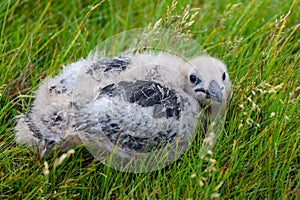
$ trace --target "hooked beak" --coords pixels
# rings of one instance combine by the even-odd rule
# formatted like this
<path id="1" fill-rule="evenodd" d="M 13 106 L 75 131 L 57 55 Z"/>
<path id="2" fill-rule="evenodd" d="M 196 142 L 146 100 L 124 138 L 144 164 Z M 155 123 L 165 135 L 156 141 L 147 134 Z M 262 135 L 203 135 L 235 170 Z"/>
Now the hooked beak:
<path id="1" fill-rule="evenodd" d="M 212 82 L 210 83 L 208 91 L 210 95 L 210 98 L 215 101 L 222 103 L 222 90 L 218 83 L 217 82 L 213 80 L 214 81 L 210 81 Z"/>

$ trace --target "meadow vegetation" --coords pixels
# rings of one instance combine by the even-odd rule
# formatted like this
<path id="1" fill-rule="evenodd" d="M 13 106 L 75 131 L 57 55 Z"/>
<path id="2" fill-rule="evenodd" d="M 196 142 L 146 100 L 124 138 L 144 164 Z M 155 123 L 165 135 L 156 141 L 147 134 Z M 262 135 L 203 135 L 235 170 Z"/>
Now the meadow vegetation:
<path id="1" fill-rule="evenodd" d="M 67 199 L 213 199 L 300 199 L 300 131 L 299 127 L 300 73 L 299 0 L 262 0 L 240 1 L 236 0 L 220 1 L 215 0 L 160 1 L 132 0 L 126 1 L 41 1 L 8 0 L 0 2 L 0 111 L 0 197 L 4 199 L 52 199 L 56 198 Z M 221 132 L 212 151 L 203 158 L 198 154 L 202 137 L 197 137 L 188 151 L 176 162 L 162 169 L 148 173 L 134 174 L 116 171 L 98 162 L 83 148 L 76 148 L 75 152 L 58 165 L 55 161 L 62 155 L 58 152 L 53 158 L 41 159 L 38 153 L 29 148 L 15 143 L 14 138 L 15 117 L 19 114 L 27 112 L 34 98 L 34 92 L 45 77 L 55 75 L 66 65 L 88 55 L 98 42 L 126 30 L 137 28 L 154 26 L 169 28 L 187 34 L 204 47 L 210 55 L 220 58 L 227 64 L 233 85 L 233 93 L 228 106 L 225 127 Z"/>

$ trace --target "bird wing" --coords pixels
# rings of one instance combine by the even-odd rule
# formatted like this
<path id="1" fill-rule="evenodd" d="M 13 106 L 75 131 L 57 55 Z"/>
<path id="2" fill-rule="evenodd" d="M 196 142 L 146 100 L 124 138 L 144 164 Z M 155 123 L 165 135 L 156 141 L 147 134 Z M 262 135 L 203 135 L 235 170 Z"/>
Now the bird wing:
<path id="1" fill-rule="evenodd" d="M 199 107 L 190 105 L 197 105 L 195 101 L 182 91 L 171 89 L 153 81 L 138 80 L 128 82 L 124 81 L 108 85 L 100 90 L 98 95 L 94 102 L 89 104 L 77 114 L 74 127 L 77 127 L 76 130 L 82 132 L 82 137 L 86 136 L 87 140 L 91 141 L 103 140 L 104 135 L 111 143 L 111 149 L 114 145 L 119 144 L 121 148 L 129 151 L 140 152 L 147 152 L 164 147 L 167 143 L 171 143 L 177 140 L 187 140 L 190 142 L 193 136 L 199 113 Z"/>

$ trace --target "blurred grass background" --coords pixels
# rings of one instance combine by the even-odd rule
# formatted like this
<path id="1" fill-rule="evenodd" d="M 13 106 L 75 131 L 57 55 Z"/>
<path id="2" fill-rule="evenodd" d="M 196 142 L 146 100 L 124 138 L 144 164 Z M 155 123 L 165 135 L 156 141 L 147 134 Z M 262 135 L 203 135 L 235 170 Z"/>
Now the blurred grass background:
<path id="1" fill-rule="evenodd" d="M 221 2 L 216 0 L 184 1 L 179 2 L 134 0 L 124 1 L 45 1 L 5 0 L 0 2 L 0 76 L 0 191 L 2 199 L 90 199 L 94 198 L 105 199 L 281 199 L 300 199 L 300 151 L 299 142 L 300 134 L 299 125 L 300 61 L 299 19 L 300 8 L 299 1 L 261 0 L 244 1 L 230 0 Z M 206 49 L 208 53 L 223 60 L 228 66 L 234 89 L 229 106 L 224 130 L 219 137 L 211 155 L 202 160 L 199 155 L 199 141 L 195 140 L 191 149 L 175 163 L 163 169 L 143 174 L 130 174 L 113 170 L 96 161 L 83 149 L 77 149 L 75 154 L 64 161 L 62 165 L 54 168 L 55 157 L 47 160 L 50 169 L 45 169 L 44 160 L 39 158 L 38 154 L 29 148 L 14 144 L 14 117 L 20 113 L 28 110 L 33 99 L 34 91 L 46 76 L 57 74 L 63 66 L 88 55 L 98 42 L 129 29 L 152 26 L 156 25 L 165 28 L 170 28 L 188 34 Z"/>

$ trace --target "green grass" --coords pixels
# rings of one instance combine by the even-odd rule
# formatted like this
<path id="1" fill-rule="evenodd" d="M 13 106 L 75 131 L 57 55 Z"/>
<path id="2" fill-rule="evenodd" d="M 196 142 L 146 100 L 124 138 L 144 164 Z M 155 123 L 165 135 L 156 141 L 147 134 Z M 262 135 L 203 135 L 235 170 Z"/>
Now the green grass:
<path id="1" fill-rule="evenodd" d="M 299 1 L 262 0 L 242 1 L 229 0 L 222 3 L 216 0 L 182 1 L 172 9 L 170 1 L 142 1 L 138 0 L 97 2 L 75 1 L 7 1 L 0 1 L 0 75 L 0 123 L 0 188 L 1 198 L 22 199 L 52 198 L 69 199 L 90 199 L 94 198 L 107 199 L 239 199 L 300 199 L 300 131 L 299 127 L 300 73 Z M 85 56 L 95 48 L 95 44 L 117 33 L 134 28 L 145 27 L 163 18 L 161 26 L 187 32 L 212 55 L 221 58 L 228 66 L 230 75 L 234 85 L 232 98 L 228 107 L 225 129 L 220 135 L 213 149 L 213 154 L 202 160 L 199 155 L 199 140 L 194 141 L 193 146 L 176 162 L 161 170 L 142 174 L 133 174 L 116 171 L 97 162 L 83 149 L 76 149 L 76 153 L 64 161 L 62 165 L 54 167 L 55 157 L 46 160 L 40 159 L 37 153 L 30 149 L 16 144 L 14 138 L 15 116 L 28 110 L 33 100 L 34 91 L 46 76 L 57 74 L 62 66 Z M 185 8 L 189 3 L 192 8 L 199 8 L 199 12 L 191 26 L 185 27 L 185 21 L 181 22 Z M 49 175 L 43 174 L 44 160 L 49 163 Z M 189 16 L 196 12 L 190 9 Z"/>

